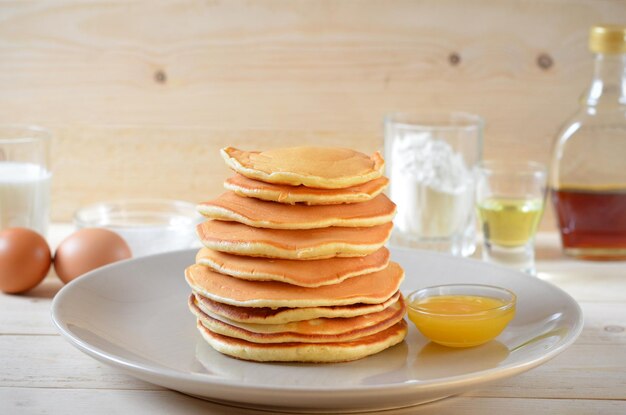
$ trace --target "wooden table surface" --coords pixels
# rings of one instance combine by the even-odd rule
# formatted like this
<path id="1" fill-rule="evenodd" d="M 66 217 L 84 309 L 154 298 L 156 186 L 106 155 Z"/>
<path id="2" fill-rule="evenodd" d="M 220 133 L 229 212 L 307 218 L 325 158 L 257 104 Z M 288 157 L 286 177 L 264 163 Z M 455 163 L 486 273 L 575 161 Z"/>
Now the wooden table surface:
<path id="1" fill-rule="evenodd" d="M 572 260 L 561 255 L 557 235 L 540 233 L 537 240 L 537 251 L 539 276 L 560 287 L 574 297 L 582 307 L 585 319 L 584 329 L 578 340 L 565 352 L 538 368 L 487 387 L 427 405 L 389 412 L 384 414 L 503 414 L 626 414 L 626 262 L 601 263 Z M 80 352 L 60 337 L 53 326 L 50 316 L 50 301 L 62 285 L 55 275 L 49 275 L 40 286 L 24 295 L 0 295 L 0 414 L 162 414 L 256 414 L 256 411 L 223 406 L 200 400 L 141 381 L 103 364 Z M 67 225 L 54 225 L 49 239 L 52 247 L 72 229 Z"/>

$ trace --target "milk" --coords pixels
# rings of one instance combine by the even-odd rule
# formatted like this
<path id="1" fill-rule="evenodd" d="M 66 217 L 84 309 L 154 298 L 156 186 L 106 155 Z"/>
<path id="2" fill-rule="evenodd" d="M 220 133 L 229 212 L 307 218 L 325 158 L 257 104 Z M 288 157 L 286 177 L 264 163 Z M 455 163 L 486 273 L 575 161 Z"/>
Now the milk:
<path id="1" fill-rule="evenodd" d="M 41 166 L 32 163 L 12 162 L 0 162 L 0 230 L 10 227 L 26 227 L 34 230 L 45 236 L 48 227 L 50 204 L 50 193 L 51 173 Z"/>

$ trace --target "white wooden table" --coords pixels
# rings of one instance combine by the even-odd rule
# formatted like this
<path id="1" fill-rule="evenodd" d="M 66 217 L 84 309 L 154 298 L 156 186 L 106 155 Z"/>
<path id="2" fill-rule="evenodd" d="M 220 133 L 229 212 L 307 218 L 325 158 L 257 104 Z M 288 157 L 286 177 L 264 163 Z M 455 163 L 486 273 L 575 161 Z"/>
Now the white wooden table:
<path id="1" fill-rule="evenodd" d="M 539 277 L 549 280 L 569 293 L 581 304 L 585 318 L 585 327 L 579 339 L 566 351 L 544 365 L 518 376 L 482 389 L 427 405 L 384 413 L 389 414 L 411 414 L 416 413 L 501 415 L 528 414 L 626 414 L 626 262 L 599 263 L 570 260 L 561 255 L 557 235 L 541 234 L 537 240 Z M 0 415 L 27 414 L 198 414 L 257 414 L 255 411 L 222 406 L 197 399 L 138 380 L 84 355 L 60 337 L 51 323 L 49 311 L 52 298 L 62 285 L 55 275 L 49 275 L 41 285 L 25 295 L 16 296 L 0 294 Z M 53 247 L 72 229 L 66 225 L 54 225 L 49 239 Z"/>

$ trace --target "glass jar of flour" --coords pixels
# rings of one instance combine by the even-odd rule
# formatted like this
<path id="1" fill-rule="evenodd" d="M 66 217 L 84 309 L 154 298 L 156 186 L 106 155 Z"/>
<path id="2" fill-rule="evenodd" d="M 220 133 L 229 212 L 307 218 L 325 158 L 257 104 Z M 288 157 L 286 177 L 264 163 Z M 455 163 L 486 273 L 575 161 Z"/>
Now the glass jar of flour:
<path id="1" fill-rule="evenodd" d="M 385 120 L 385 138 L 384 149 L 387 175 L 390 179 L 389 195 L 397 205 L 397 211 L 391 245 L 444 251 L 459 256 L 469 256 L 475 251 L 476 237 L 473 167 L 481 159 L 483 122 L 479 116 L 460 112 L 421 114 L 398 113 L 389 115 Z"/>

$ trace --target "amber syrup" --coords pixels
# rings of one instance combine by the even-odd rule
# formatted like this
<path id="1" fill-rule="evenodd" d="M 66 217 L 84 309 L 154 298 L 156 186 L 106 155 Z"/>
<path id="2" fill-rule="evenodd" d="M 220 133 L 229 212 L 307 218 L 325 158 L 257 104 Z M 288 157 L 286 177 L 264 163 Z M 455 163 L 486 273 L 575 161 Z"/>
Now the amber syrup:
<path id="1" fill-rule="evenodd" d="M 551 195 L 556 212 L 564 250 L 568 254 L 579 257 L 594 259 L 626 259 L 626 189 L 612 190 L 604 190 L 568 188 L 552 190 Z"/>

